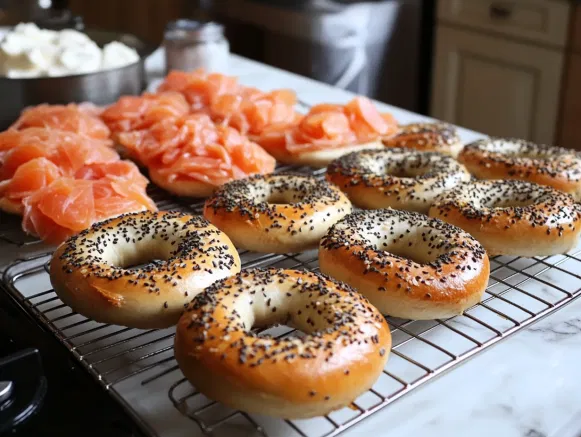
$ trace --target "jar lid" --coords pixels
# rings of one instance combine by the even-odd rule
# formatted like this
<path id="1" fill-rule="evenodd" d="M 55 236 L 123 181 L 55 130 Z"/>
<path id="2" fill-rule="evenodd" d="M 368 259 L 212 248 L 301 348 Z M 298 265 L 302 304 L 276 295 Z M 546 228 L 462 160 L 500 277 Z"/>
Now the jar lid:
<path id="1" fill-rule="evenodd" d="M 165 36 L 166 40 L 187 40 L 199 42 L 214 41 L 221 39 L 224 35 L 224 26 L 215 22 L 204 22 L 186 19 L 181 19 L 170 22 L 166 25 Z"/>

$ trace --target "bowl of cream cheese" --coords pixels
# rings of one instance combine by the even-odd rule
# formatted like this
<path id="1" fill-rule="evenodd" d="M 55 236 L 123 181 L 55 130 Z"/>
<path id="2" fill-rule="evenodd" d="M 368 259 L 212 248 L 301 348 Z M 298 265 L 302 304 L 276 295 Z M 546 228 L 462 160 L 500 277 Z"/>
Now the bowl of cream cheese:
<path id="1" fill-rule="evenodd" d="M 135 36 L 122 33 L 94 30 L 78 31 L 73 29 L 53 30 L 40 28 L 32 23 L 22 23 L 13 27 L 0 29 L 0 93 L 3 97 L 0 106 L 0 129 L 6 128 L 17 118 L 23 108 L 44 103 L 59 104 L 91 102 L 97 105 L 105 105 L 115 102 L 121 95 L 133 95 L 141 93 L 146 85 L 144 62 L 153 49 Z"/>

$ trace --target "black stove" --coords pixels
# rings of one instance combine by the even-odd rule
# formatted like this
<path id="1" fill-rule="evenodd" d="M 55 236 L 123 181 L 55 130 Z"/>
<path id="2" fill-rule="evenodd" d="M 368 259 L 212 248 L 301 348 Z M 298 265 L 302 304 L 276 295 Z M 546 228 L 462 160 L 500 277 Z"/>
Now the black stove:
<path id="1" fill-rule="evenodd" d="M 0 434 L 4 435 L 41 437 L 48 436 L 70 437 L 81 435 L 88 436 L 139 437 L 143 436 L 126 413 L 122 409 L 91 377 L 84 369 L 75 364 L 67 349 L 57 341 L 51 333 L 45 331 L 16 304 L 4 291 L 0 288 Z"/>

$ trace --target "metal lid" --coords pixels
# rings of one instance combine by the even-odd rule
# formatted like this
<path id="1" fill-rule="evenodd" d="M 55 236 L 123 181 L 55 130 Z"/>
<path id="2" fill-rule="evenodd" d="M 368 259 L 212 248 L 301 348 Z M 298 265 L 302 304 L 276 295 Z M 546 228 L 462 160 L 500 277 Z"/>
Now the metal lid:
<path id="1" fill-rule="evenodd" d="M 215 22 L 204 22 L 193 20 L 182 19 L 170 22 L 166 25 L 165 36 L 165 40 L 176 41 L 188 40 L 194 42 L 201 42 L 216 41 L 222 39 L 224 36 L 224 26 Z"/>

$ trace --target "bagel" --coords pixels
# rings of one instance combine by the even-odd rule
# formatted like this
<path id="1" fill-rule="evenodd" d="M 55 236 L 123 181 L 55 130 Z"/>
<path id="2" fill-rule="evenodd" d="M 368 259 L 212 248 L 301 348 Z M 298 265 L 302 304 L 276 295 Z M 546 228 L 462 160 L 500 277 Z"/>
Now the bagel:
<path id="1" fill-rule="evenodd" d="M 572 195 L 577 202 L 581 201 L 581 153 L 563 148 L 536 144 L 522 140 L 507 138 L 488 138 L 477 141 L 466 146 L 458 158 L 474 176 L 480 179 L 491 179 L 495 180 L 508 179 L 517 179 L 548 186 Z"/>
<path id="2" fill-rule="evenodd" d="M 194 298 L 178 322 L 174 348 L 176 360 L 185 377 L 204 395 L 227 406 L 241 411 L 291 419 L 306 418 L 323 415 L 348 405 L 372 386 L 381 374 L 387 361 L 391 345 L 391 335 L 387 323 L 380 313 L 363 297 L 351 289 L 320 274 L 295 270 L 267 269 L 244 270 L 237 275 L 216 283 Z M 278 323 L 289 325 L 304 332 L 306 336 L 281 338 L 261 337 L 250 331 L 253 327 L 262 329 Z"/>
<path id="3" fill-rule="evenodd" d="M 408 319 L 424 320 L 446 318 L 460 314 L 480 301 L 487 285 L 490 268 L 488 256 L 482 246 L 467 233 L 456 227 L 418 213 L 388 209 L 356 212 L 347 216 L 332 227 L 322 240 L 319 249 L 319 264 L 322 272 L 352 286 L 365 296 L 382 314 Z"/>
<path id="4" fill-rule="evenodd" d="M 257 175 L 246 179 L 229 182 L 223 186 L 205 203 L 204 216 L 212 223 L 227 234 L 237 247 L 257 252 L 280 253 L 298 252 L 311 248 L 316 248 L 320 239 L 331 225 L 351 211 L 351 204 L 345 195 L 335 186 L 311 176 L 288 174 L 272 174 L 270 175 Z"/>
<path id="5" fill-rule="evenodd" d="M 576 246 L 581 228 L 578 223 L 581 215 L 579 206 L 570 195 L 549 187 L 518 180 L 501 181 L 489 180 L 462 185 L 438 198 L 429 211 L 429 215 L 438 218 L 462 228 L 481 242 L 490 255 L 508 255 L 529 257 L 562 254 L 567 252 Z"/>
<path id="6" fill-rule="evenodd" d="M 386 147 L 407 148 L 423 151 L 432 151 L 447 154 L 456 157 L 463 147 L 461 140 L 455 127 L 449 124 L 440 122 L 434 122 L 432 123 L 413 123 L 400 126 L 400 130 L 393 136 L 384 137 L 383 142 Z"/>
<path id="7" fill-rule="evenodd" d="M 351 153 L 332 162 L 327 169 L 327 179 L 338 186 L 347 194 L 352 203 L 361 208 L 370 209 L 392 208 L 427 213 L 435 197 L 463 182 L 469 181 L 471 177 L 467 170 L 451 157 L 434 152 L 423 152 L 403 148 L 385 149 L 379 150 L 370 150 Z"/>
<path id="8" fill-rule="evenodd" d="M 50 262 L 50 280 L 58 297 L 75 311 L 95 321 L 144 329 L 169 327 L 176 323 L 186 303 L 195 295 L 214 282 L 240 271 L 240 259 L 228 237 L 201 217 L 194 217 L 178 212 L 146 212 L 123 215 L 97 223 L 90 228 L 70 238 L 58 247 Z M 127 268 L 156 259 L 162 260 L 140 268 L 131 269 Z"/>

